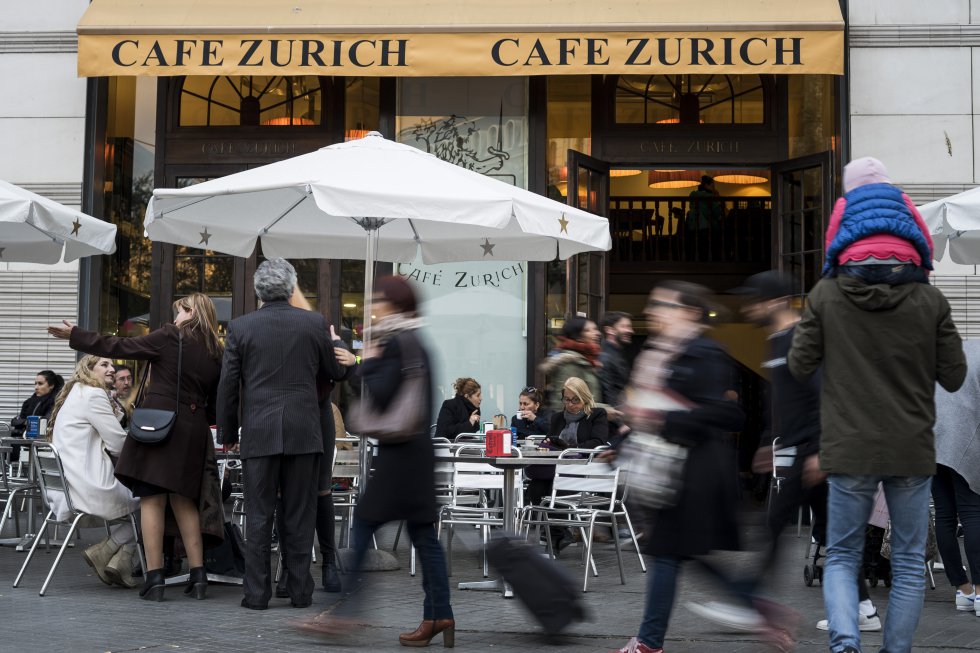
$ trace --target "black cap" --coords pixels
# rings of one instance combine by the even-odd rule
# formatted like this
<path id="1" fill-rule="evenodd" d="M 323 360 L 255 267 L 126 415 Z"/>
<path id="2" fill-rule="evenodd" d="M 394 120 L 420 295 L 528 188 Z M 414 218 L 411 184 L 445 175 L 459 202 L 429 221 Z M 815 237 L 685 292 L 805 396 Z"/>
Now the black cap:
<path id="1" fill-rule="evenodd" d="M 742 285 L 731 290 L 731 294 L 744 295 L 756 301 L 767 301 L 798 294 L 793 284 L 789 278 L 774 269 L 749 276 Z"/>

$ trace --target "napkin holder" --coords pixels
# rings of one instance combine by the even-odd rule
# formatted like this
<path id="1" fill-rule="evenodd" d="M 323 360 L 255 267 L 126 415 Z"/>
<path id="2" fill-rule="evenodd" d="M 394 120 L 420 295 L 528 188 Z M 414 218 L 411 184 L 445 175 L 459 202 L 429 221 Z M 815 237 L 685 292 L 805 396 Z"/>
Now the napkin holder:
<path id="1" fill-rule="evenodd" d="M 494 429 L 487 432 L 485 442 L 485 451 L 487 456 L 495 457 L 496 456 L 507 456 L 512 455 L 511 447 L 512 441 L 510 430 Z"/>

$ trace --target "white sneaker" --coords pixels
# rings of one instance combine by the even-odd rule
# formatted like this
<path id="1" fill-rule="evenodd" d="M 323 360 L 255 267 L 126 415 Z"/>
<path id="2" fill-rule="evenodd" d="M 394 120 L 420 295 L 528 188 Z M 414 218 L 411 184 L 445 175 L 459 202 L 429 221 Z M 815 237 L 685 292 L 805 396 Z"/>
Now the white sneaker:
<path id="1" fill-rule="evenodd" d="M 688 610 L 701 617 L 714 623 L 734 630 L 745 631 L 758 631 L 766 628 L 766 622 L 762 615 L 754 609 L 717 602 L 711 601 L 703 603 L 690 602 L 685 604 Z"/>
<path id="2" fill-rule="evenodd" d="M 957 611 L 971 611 L 977 609 L 976 593 L 975 592 L 968 595 L 957 589 L 955 596 L 955 603 Z"/>
<path id="3" fill-rule="evenodd" d="M 859 614 L 858 626 L 860 631 L 865 632 L 876 632 L 882 630 L 881 620 L 876 612 L 869 616 Z M 816 627 L 819 631 L 829 631 L 829 621 L 825 619 L 817 622 Z"/>

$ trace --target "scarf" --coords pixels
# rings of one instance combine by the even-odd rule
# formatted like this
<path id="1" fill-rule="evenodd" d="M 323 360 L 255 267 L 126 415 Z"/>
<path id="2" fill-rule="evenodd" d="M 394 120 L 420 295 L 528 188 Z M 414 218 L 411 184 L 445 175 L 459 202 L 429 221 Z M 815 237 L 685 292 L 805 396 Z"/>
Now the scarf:
<path id="1" fill-rule="evenodd" d="M 372 340 L 381 345 L 400 333 L 421 328 L 424 324 L 422 318 L 401 313 L 395 313 L 381 319 L 367 329 Z"/>
<path id="2" fill-rule="evenodd" d="M 558 336 L 556 345 L 558 349 L 577 352 L 586 358 L 591 365 L 595 367 L 599 367 L 599 357 L 601 350 L 599 343 L 575 340 L 567 338 L 563 336 Z"/>
<path id="3" fill-rule="evenodd" d="M 636 361 L 625 396 L 624 412 L 627 416 L 627 421 L 633 430 L 648 433 L 659 433 L 664 422 L 664 414 L 661 407 L 644 402 L 644 397 L 654 397 L 667 391 L 673 363 L 687 348 L 691 342 L 704 331 L 703 325 L 697 324 L 672 337 L 649 337 Z"/>
<path id="4" fill-rule="evenodd" d="M 563 414 L 566 424 L 558 437 L 570 447 L 576 447 L 578 443 L 577 433 L 580 422 L 587 416 L 584 411 L 574 414 L 564 409 Z"/>

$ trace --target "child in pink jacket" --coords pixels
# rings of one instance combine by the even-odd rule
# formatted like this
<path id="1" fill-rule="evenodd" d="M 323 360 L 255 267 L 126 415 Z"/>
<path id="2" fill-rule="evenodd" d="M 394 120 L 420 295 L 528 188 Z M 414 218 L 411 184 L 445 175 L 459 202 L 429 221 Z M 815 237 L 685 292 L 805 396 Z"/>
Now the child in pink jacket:
<path id="1" fill-rule="evenodd" d="M 836 202 L 826 234 L 826 258 L 822 273 L 826 276 L 835 276 L 844 268 L 859 266 L 886 266 L 891 274 L 899 273 L 901 282 L 927 280 L 928 271 L 933 269 L 932 261 L 933 245 L 927 226 L 908 196 L 892 183 L 883 164 L 875 158 L 863 157 L 846 164 L 843 173 L 844 195 Z M 860 276 L 867 277 L 868 270 L 842 270 L 846 272 L 860 272 Z"/>

